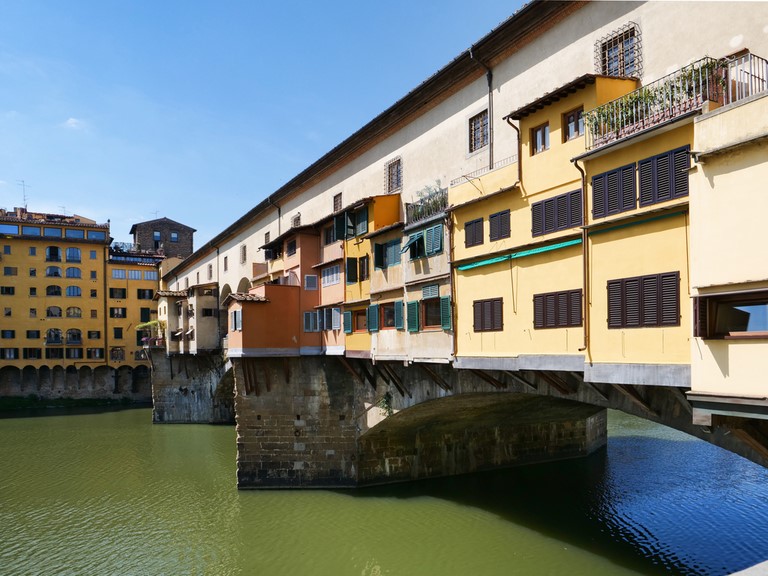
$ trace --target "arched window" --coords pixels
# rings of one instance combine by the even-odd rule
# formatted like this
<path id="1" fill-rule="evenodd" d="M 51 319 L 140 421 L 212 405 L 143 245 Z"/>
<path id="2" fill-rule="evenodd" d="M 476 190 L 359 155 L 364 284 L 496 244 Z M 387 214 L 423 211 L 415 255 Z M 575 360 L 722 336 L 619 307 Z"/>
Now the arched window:
<path id="1" fill-rule="evenodd" d="M 66 258 L 67 262 L 81 262 L 81 252 L 79 248 L 74 247 L 70 247 L 66 249 Z"/>
<path id="2" fill-rule="evenodd" d="M 62 277 L 62 271 L 60 267 L 56 266 L 48 266 L 46 269 L 46 277 Z"/>
<path id="3" fill-rule="evenodd" d="M 69 278 L 81 278 L 81 270 L 78 268 L 74 267 L 70 267 L 66 269 L 66 277 Z"/>
<path id="4" fill-rule="evenodd" d="M 61 262 L 61 252 L 59 248 L 55 246 L 50 246 L 46 248 L 46 262 Z"/>
<path id="5" fill-rule="evenodd" d="M 66 316 L 69 318 L 79 318 L 83 315 L 82 314 L 81 308 L 77 307 L 68 307 L 66 311 Z"/>
<path id="6" fill-rule="evenodd" d="M 62 315 L 62 310 L 60 307 L 56 306 L 51 306 L 46 308 L 46 317 L 51 318 L 61 317 Z"/>
<path id="7" fill-rule="evenodd" d="M 66 289 L 66 296 L 69 297 L 80 297 L 81 295 L 81 288 L 76 286 L 68 286 Z"/>
<path id="8" fill-rule="evenodd" d="M 62 291 L 60 286 L 56 285 L 50 285 L 46 287 L 46 296 L 60 296 L 62 295 Z"/>
<path id="9" fill-rule="evenodd" d="M 60 329 L 54 329 L 48 329 L 46 333 L 46 344 L 62 344 L 62 333 Z"/>
<path id="10" fill-rule="evenodd" d="M 66 335 L 66 343 L 69 345 L 73 345 L 81 344 L 82 340 L 81 331 L 78 329 L 68 329 Z"/>

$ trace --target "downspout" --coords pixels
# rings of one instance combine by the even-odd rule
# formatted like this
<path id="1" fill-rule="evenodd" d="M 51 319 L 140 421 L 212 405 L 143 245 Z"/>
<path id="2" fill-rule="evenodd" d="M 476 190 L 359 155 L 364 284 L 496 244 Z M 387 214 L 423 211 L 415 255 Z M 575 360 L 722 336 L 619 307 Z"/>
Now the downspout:
<path id="1" fill-rule="evenodd" d="M 278 232 L 277 236 L 281 236 L 281 208 L 279 204 L 277 204 L 273 201 L 271 196 L 270 195 L 267 199 L 267 200 L 271 206 L 273 206 L 277 208 L 278 216 Z"/>
<path id="2" fill-rule="evenodd" d="M 590 325 L 589 304 L 590 300 L 589 279 L 588 275 L 589 269 L 589 259 L 588 230 L 586 224 L 588 204 L 587 201 L 586 178 L 586 173 L 578 163 L 578 159 L 571 159 L 574 165 L 581 175 L 583 227 L 582 225 L 582 264 L 583 286 L 583 316 L 584 334 L 583 347 L 578 350 L 583 351 L 588 349 L 589 343 Z"/>
<path id="3" fill-rule="evenodd" d="M 517 135 L 517 153 L 518 175 L 518 182 L 522 188 L 522 147 L 521 136 L 519 127 L 512 123 L 510 115 L 504 117 L 504 119 L 508 124 L 511 127 L 516 131 Z"/>
<path id="4" fill-rule="evenodd" d="M 455 363 L 457 348 L 457 315 L 456 306 L 457 302 L 456 291 L 456 280 L 454 271 L 452 269 L 449 276 L 450 280 L 451 296 L 453 305 L 451 308 L 451 325 L 453 334 L 452 339 L 452 346 L 451 355 Z M 453 221 L 451 212 L 447 212 L 446 226 L 448 234 L 449 244 L 448 256 L 449 258 L 449 267 L 453 268 L 454 252 Z"/>
<path id="5" fill-rule="evenodd" d="M 486 75 L 488 90 L 488 119 L 489 141 L 489 170 L 493 170 L 494 158 L 493 150 L 494 152 L 493 107 L 493 74 L 491 69 L 484 63 L 475 57 L 473 53 L 473 47 L 470 47 L 469 52 L 470 59 L 474 60 L 486 70 Z"/>
<path id="6" fill-rule="evenodd" d="M 220 266 L 219 262 L 220 252 L 219 247 L 215 247 L 216 249 L 216 285 L 217 285 L 215 298 L 216 300 L 216 309 L 217 341 L 219 345 L 221 345 L 222 339 L 221 326 L 221 322 L 220 315 L 221 315 L 219 299 L 220 295 Z"/>

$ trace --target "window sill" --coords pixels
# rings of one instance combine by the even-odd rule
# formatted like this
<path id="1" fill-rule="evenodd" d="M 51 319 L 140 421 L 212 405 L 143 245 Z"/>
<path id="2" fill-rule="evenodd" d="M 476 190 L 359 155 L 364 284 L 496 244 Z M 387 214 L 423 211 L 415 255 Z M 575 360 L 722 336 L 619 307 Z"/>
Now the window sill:
<path id="1" fill-rule="evenodd" d="M 728 340 L 751 340 L 764 339 L 768 340 L 768 331 L 756 331 L 754 332 L 731 332 L 723 336 L 723 339 Z"/>

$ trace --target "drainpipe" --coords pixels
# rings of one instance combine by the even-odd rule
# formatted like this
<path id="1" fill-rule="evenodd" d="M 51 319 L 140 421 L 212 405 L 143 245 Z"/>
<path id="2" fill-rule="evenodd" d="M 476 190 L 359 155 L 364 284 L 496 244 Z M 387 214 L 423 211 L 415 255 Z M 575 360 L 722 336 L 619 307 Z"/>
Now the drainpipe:
<path id="1" fill-rule="evenodd" d="M 491 69 L 484 63 L 475 57 L 473 53 L 473 47 L 470 47 L 469 52 L 470 58 L 475 61 L 486 70 L 486 75 L 488 90 L 488 116 L 489 138 L 489 170 L 493 169 L 494 132 L 493 129 L 493 74 Z"/>
<path id="2" fill-rule="evenodd" d="M 451 356 L 455 359 L 457 348 L 457 313 L 456 308 L 457 304 L 455 272 L 451 270 L 449 275 L 451 292 L 451 299 L 453 304 L 451 312 L 452 328 L 453 334 Z M 454 258 L 454 249 L 453 226 L 452 213 L 448 212 L 446 220 L 446 226 L 448 234 L 449 244 L 449 265 L 452 269 Z"/>
<path id="3" fill-rule="evenodd" d="M 216 310 L 217 340 L 218 344 L 221 345 L 222 339 L 221 326 L 221 322 L 220 315 L 221 315 L 219 298 L 220 296 L 220 266 L 219 261 L 220 255 L 220 251 L 219 247 L 215 247 L 216 249 L 216 294 L 215 298 L 216 304 Z"/>
<path id="4" fill-rule="evenodd" d="M 583 312 L 584 334 L 583 347 L 579 351 L 587 350 L 589 345 L 589 333 L 590 323 L 589 306 L 590 296 L 588 272 L 589 272 L 589 259 L 588 232 L 586 224 L 588 204 L 587 201 L 586 174 L 582 167 L 578 165 L 578 160 L 572 159 L 574 165 L 581 175 L 582 197 L 582 210 L 584 227 L 582 225 L 582 253 L 583 295 Z"/>
<path id="5" fill-rule="evenodd" d="M 517 153 L 518 175 L 518 182 L 522 188 L 522 147 L 521 136 L 519 127 L 512 123 L 512 118 L 508 115 L 503 118 L 508 124 L 511 127 L 516 131 L 517 135 Z"/>

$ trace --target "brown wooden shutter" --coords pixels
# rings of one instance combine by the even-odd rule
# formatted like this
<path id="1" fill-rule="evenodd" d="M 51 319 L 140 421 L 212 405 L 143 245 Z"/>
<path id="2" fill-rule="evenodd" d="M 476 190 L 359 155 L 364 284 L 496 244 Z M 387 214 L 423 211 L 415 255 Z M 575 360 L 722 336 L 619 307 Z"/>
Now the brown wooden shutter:
<path id="1" fill-rule="evenodd" d="M 679 287 L 680 283 L 679 272 L 661 273 L 660 278 L 661 312 L 661 325 L 666 326 L 680 326 L 680 320 Z"/>
<path id="2" fill-rule="evenodd" d="M 638 162 L 639 184 L 639 189 L 640 205 L 643 206 L 648 205 L 653 203 L 655 198 L 654 189 L 654 165 L 652 157 Z"/>
<path id="3" fill-rule="evenodd" d="M 544 234 L 543 220 L 544 210 L 543 202 L 538 202 L 532 205 L 532 236 L 536 236 Z"/>
<path id="4" fill-rule="evenodd" d="M 606 179 L 606 214 L 611 214 L 618 213 L 620 210 L 619 198 L 620 192 L 620 184 L 618 171 L 612 171 L 607 174 Z"/>
<path id="5" fill-rule="evenodd" d="M 582 203 L 582 189 L 569 193 L 568 224 L 569 227 L 581 226 L 583 224 Z"/>
<path id="6" fill-rule="evenodd" d="M 503 299 L 496 299 L 492 301 L 492 302 L 493 311 L 492 309 L 492 330 L 503 330 Z"/>
<path id="7" fill-rule="evenodd" d="M 606 183 L 605 173 L 592 178 L 592 190 L 593 200 L 592 205 L 593 217 L 597 218 L 606 216 L 605 196 L 606 192 L 605 187 Z"/>
<path id="8" fill-rule="evenodd" d="M 693 299 L 694 313 L 694 337 L 709 338 L 709 329 L 708 298 L 697 297 Z"/>
<path id="9" fill-rule="evenodd" d="M 567 327 L 569 324 L 569 315 L 568 308 L 569 298 L 567 292 L 559 292 L 557 295 L 557 316 L 556 327 Z"/>
<path id="10" fill-rule="evenodd" d="M 623 288 L 624 296 L 624 310 L 625 320 L 624 325 L 627 327 L 639 327 L 641 324 L 641 279 L 637 277 L 625 279 Z"/>
<path id="11" fill-rule="evenodd" d="M 569 326 L 582 326 L 582 289 L 570 291 L 568 294 L 569 302 Z"/>
<path id="12" fill-rule="evenodd" d="M 673 159 L 672 160 L 673 169 L 672 182 L 672 197 L 675 198 L 689 195 L 689 176 L 688 171 L 690 168 L 690 162 L 689 147 L 687 146 L 672 152 Z"/>
<path id="13" fill-rule="evenodd" d="M 636 197 L 635 174 L 635 167 L 634 164 L 625 166 L 620 169 L 621 179 L 621 192 L 620 211 L 630 210 L 636 208 L 637 204 Z"/>
<path id="14" fill-rule="evenodd" d="M 473 304 L 473 330 L 476 332 L 482 331 L 482 311 L 483 303 L 480 301 L 475 301 Z"/>
<path id="15" fill-rule="evenodd" d="M 642 326 L 659 326 L 659 278 L 656 274 L 652 276 L 645 276 L 641 278 L 642 302 Z"/>
<path id="16" fill-rule="evenodd" d="M 670 168 L 670 164 L 671 158 L 669 152 L 665 154 L 655 157 L 656 169 L 656 176 L 655 181 L 656 185 L 655 202 L 665 201 L 671 199 L 672 195 L 672 188 Z"/>
<path id="17" fill-rule="evenodd" d="M 544 316 L 545 313 L 544 310 L 545 303 L 543 294 L 534 295 L 534 329 L 540 329 L 545 327 Z"/>
<path id="18" fill-rule="evenodd" d="M 545 327 L 550 328 L 556 327 L 557 323 L 557 299 L 555 293 L 550 293 L 545 295 Z"/>
<path id="19" fill-rule="evenodd" d="M 607 282 L 608 300 L 608 328 L 621 328 L 623 325 L 622 317 L 623 319 L 622 308 L 623 301 L 622 294 L 622 280 L 613 280 Z"/>

